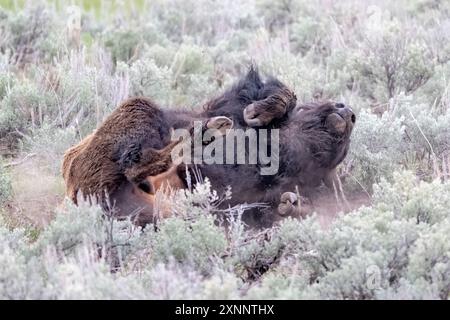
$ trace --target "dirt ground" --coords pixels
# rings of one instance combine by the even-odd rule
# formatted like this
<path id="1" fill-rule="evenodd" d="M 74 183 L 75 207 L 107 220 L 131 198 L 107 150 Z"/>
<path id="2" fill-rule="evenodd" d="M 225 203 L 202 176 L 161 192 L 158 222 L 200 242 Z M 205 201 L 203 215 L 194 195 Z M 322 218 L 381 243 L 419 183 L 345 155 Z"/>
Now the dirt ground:
<path id="1" fill-rule="evenodd" d="M 345 194 L 347 201 L 343 201 L 341 198 L 338 202 L 334 194 L 330 193 L 321 195 L 313 201 L 314 210 L 316 213 L 319 221 L 321 225 L 325 228 L 329 227 L 333 220 L 337 218 L 341 214 L 345 214 L 358 209 L 363 206 L 370 206 L 371 202 L 370 196 L 363 192 L 359 193 Z"/>
<path id="2" fill-rule="evenodd" d="M 11 168 L 13 179 L 13 199 L 8 205 L 7 210 L 13 219 L 19 221 L 25 220 L 37 227 L 42 227 L 49 223 L 55 213 L 55 209 L 62 204 L 64 197 L 64 182 L 61 176 L 54 172 L 49 172 L 36 158 L 32 158 Z M 340 194 L 338 202 L 334 193 L 324 189 L 319 191 L 320 195 L 312 201 L 313 209 L 316 213 L 320 223 L 326 229 L 338 215 L 347 213 L 357 209 L 364 205 L 369 206 L 371 201 L 368 195 L 362 192 L 349 194 L 345 194 L 345 202 Z"/>
<path id="3" fill-rule="evenodd" d="M 64 183 L 62 178 L 48 172 L 34 161 L 30 160 L 13 167 L 11 173 L 13 178 L 12 182 L 13 194 L 13 199 L 8 206 L 9 212 L 14 219 L 30 221 L 33 225 L 40 227 L 44 226 L 54 217 L 55 208 L 62 203 L 64 196 Z"/>

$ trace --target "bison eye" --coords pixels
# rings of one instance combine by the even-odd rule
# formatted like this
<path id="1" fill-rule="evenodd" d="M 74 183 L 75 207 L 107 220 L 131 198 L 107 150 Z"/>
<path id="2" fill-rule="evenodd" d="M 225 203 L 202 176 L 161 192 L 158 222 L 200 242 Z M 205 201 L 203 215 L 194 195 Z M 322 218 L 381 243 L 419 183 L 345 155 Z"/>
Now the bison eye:
<path id="1" fill-rule="evenodd" d="M 151 194 L 155 194 L 155 192 L 152 186 L 148 181 L 143 181 L 145 182 L 141 182 L 138 186 L 140 189 L 146 193 Z"/>

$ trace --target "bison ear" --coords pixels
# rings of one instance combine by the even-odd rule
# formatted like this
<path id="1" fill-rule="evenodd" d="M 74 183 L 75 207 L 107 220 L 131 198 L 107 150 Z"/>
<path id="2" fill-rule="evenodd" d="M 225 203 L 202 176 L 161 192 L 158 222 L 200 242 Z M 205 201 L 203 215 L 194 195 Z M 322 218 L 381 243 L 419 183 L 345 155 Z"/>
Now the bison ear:
<path id="1" fill-rule="evenodd" d="M 347 125 L 346 121 L 339 115 L 335 113 L 330 113 L 332 114 L 328 115 L 325 122 L 327 127 L 340 134 L 342 134 L 345 132 Z"/>

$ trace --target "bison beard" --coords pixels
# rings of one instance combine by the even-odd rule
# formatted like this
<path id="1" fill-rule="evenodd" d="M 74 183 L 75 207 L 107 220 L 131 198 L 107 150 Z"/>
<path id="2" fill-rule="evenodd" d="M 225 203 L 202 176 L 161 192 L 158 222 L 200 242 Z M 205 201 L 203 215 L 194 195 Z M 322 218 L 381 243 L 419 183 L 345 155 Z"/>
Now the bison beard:
<path id="1" fill-rule="evenodd" d="M 270 208 L 262 209 L 255 208 L 244 213 L 244 221 L 255 227 L 269 226 L 281 216 L 291 215 L 298 216 L 304 213 L 297 208 L 298 196 L 292 192 L 296 185 L 300 188 L 302 195 L 311 196 L 315 187 L 323 181 L 327 182 L 337 166 L 346 156 L 355 119 L 351 109 L 343 105 L 329 102 L 321 104 L 309 104 L 296 107 L 296 98 L 294 93 L 277 79 L 270 78 L 264 83 L 255 68 L 251 68 L 247 75 L 228 91 L 207 103 L 201 112 L 162 110 L 146 99 L 131 99 L 116 109 L 100 128 L 66 153 L 63 165 L 63 174 L 66 184 L 66 192 L 75 202 L 77 191 L 81 191 L 84 196 L 94 195 L 102 198 L 106 194 L 114 203 L 120 216 L 141 210 L 136 223 L 143 225 L 153 221 L 154 215 L 152 206 L 154 193 L 163 182 L 170 182 L 174 188 L 183 188 L 186 184 L 186 168 L 184 164 L 174 167 L 167 156 L 174 144 L 169 144 L 169 128 L 189 128 L 194 120 L 201 120 L 206 124 L 212 119 L 232 119 L 237 128 L 280 129 L 280 168 L 277 174 L 270 176 L 260 176 L 260 163 L 252 165 L 200 165 L 201 174 L 209 178 L 215 191 L 224 192 L 230 185 L 233 193 L 232 199 L 221 204 L 223 208 L 243 203 L 267 203 Z M 230 120 L 226 128 L 231 127 Z M 136 112 L 143 113 L 137 117 Z"/>

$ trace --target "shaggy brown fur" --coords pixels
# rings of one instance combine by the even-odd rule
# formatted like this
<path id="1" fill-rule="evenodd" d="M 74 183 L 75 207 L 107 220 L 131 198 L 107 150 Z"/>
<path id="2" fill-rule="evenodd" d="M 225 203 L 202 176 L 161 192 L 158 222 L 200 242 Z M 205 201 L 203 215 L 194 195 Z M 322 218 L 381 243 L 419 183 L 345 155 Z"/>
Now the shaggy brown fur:
<path id="1" fill-rule="evenodd" d="M 79 194 L 84 198 L 100 203 L 105 210 L 112 211 L 118 215 L 136 214 L 141 225 L 152 221 L 154 195 L 157 189 L 165 182 L 171 182 L 177 189 L 185 186 L 180 178 L 175 174 L 176 170 L 172 161 L 171 153 L 173 149 L 180 141 L 170 141 L 170 129 L 175 118 L 173 114 L 167 115 L 150 100 L 143 98 L 133 98 L 126 101 L 115 110 L 104 122 L 99 128 L 65 153 L 62 167 L 62 171 L 66 186 L 66 194 L 76 205 Z M 203 129 L 218 128 L 221 133 L 232 125 L 232 121 L 225 117 L 216 117 L 204 119 L 194 114 L 180 113 L 178 118 L 188 129 L 194 119 L 203 121 Z"/>
<path id="2" fill-rule="evenodd" d="M 67 194 L 76 204 L 79 191 L 84 198 L 94 196 L 97 201 L 104 203 L 106 197 L 116 190 L 123 182 L 127 180 L 139 186 L 144 181 L 146 177 L 159 174 L 168 170 L 171 166 L 171 151 L 177 142 L 170 143 L 170 129 L 163 113 L 151 101 L 141 98 L 134 98 L 127 101 L 120 106 L 109 116 L 98 130 L 87 137 L 78 145 L 68 150 L 65 154 L 62 169 L 66 185 Z M 138 165 L 125 164 L 120 162 L 125 152 L 130 152 L 130 146 L 135 146 L 134 153 L 124 155 L 131 160 L 140 160 Z"/>
<path id="3" fill-rule="evenodd" d="M 65 152 L 62 164 L 62 169 L 63 177 L 66 182 L 72 180 L 71 176 L 75 175 L 71 172 L 71 170 L 73 161 L 89 144 L 94 134 L 94 132 L 84 138 L 80 143 L 70 148 Z M 76 203 L 76 197 L 78 188 L 76 183 L 71 183 L 66 185 L 66 195 L 70 197 Z"/>

